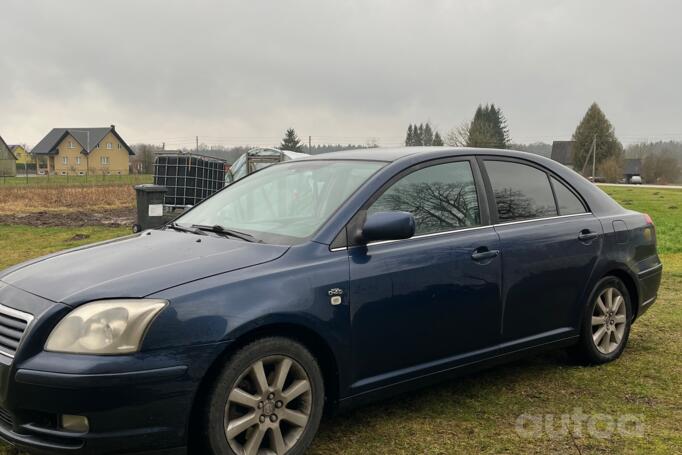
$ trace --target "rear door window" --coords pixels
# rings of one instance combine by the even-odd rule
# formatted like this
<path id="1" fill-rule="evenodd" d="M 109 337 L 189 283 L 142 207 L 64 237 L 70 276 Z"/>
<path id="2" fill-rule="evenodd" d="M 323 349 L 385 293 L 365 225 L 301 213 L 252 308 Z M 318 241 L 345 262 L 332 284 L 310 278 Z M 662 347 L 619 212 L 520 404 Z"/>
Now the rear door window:
<path id="1" fill-rule="evenodd" d="M 498 222 L 508 222 L 555 216 L 558 214 L 552 190 L 548 176 L 545 172 L 533 167 L 515 162 L 489 160 L 485 160 L 485 167 L 487 171 L 495 198 L 498 217 Z"/>

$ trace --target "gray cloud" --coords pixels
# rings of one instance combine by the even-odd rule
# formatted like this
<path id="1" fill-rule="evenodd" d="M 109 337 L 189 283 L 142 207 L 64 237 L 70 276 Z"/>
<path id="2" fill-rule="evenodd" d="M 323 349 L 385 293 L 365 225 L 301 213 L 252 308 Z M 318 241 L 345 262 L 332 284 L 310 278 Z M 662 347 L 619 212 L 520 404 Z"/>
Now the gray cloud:
<path id="1" fill-rule="evenodd" d="M 679 1 L 436 1 L 233 1 L 85 0 L 51 1 L 11 0 L 3 2 L 0 18 L 0 101 L 0 133 L 10 142 L 34 143 L 52 127 L 115 124 L 128 140 L 188 145 L 196 133 L 208 144 L 275 143 L 285 128 L 293 125 L 301 135 L 312 135 L 316 142 L 362 142 L 374 136 L 387 146 L 399 143 L 409 122 L 430 120 L 443 132 L 469 118 L 478 103 L 496 102 L 507 115 L 513 139 L 524 142 L 568 137 L 593 99 L 602 105 L 624 143 L 644 139 L 682 139 L 682 89 L 682 60 L 678 29 L 682 6 Z"/>

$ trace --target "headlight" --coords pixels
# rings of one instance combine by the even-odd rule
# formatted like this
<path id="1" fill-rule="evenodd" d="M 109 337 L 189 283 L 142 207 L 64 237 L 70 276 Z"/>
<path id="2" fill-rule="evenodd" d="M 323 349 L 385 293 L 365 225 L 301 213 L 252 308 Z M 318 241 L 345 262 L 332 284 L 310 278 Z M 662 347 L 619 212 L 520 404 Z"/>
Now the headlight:
<path id="1" fill-rule="evenodd" d="M 149 325 L 160 311 L 169 303 L 163 300 L 139 299 L 127 299 L 125 300 L 115 300 L 99 301 L 86 304 L 70 312 L 54 329 L 48 339 L 45 347 L 47 351 L 83 354 L 97 354 L 104 355 L 123 354 L 137 352 Z"/>

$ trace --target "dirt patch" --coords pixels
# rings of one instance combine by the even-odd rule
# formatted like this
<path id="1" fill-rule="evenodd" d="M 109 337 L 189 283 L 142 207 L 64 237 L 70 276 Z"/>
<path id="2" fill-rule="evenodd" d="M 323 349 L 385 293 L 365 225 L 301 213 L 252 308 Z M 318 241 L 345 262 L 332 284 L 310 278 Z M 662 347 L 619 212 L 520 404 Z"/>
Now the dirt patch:
<path id="1" fill-rule="evenodd" d="M 76 234 L 69 239 L 70 242 L 86 240 L 87 239 L 91 236 L 87 234 L 82 234 L 78 233 L 80 234 Z"/>
<path id="2" fill-rule="evenodd" d="M 108 226 L 113 227 L 130 226 L 134 223 L 135 217 L 135 208 L 117 208 L 113 209 L 92 211 L 81 211 L 55 212 L 41 211 L 30 213 L 4 214 L 0 214 L 0 224 L 13 225 L 26 225 L 36 227 L 51 227 L 62 226 L 71 227 L 94 226 Z"/>
<path id="3" fill-rule="evenodd" d="M 5 215 L 65 211 L 85 212 L 92 211 L 100 212 L 124 208 L 131 208 L 135 206 L 135 192 L 132 186 L 119 186 L 65 187 L 32 187 L 28 188 L 14 187 L 0 188 L 0 214 Z"/>

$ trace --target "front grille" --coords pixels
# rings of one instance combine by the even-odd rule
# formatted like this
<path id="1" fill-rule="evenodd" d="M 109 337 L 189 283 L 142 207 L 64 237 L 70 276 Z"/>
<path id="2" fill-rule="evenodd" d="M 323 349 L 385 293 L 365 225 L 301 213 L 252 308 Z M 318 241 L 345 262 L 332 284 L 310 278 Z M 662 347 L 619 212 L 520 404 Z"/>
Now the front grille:
<path id="1" fill-rule="evenodd" d="M 29 324 L 33 318 L 31 315 L 10 308 L 0 304 L 0 353 L 10 357 L 13 357 Z"/>
<path id="2" fill-rule="evenodd" d="M 7 427 L 13 427 L 13 420 L 12 416 L 9 412 L 2 408 L 0 408 L 0 425 L 3 425 Z"/>

